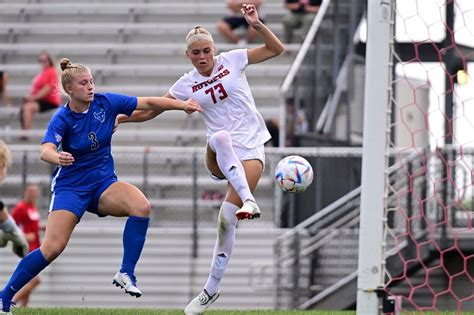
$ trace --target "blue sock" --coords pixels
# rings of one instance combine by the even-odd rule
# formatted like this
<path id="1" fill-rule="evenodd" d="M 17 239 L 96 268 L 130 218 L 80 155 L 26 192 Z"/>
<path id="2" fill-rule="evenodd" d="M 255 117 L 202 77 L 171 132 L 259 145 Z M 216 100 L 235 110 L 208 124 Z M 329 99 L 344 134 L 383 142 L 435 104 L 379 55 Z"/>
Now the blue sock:
<path id="1" fill-rule="evenodd" d="M 1 292 L 0 296 L 5 306 L 5 302 L 9 303 L 17 292 L 32 279 L 36 276 L 45 268 L 49 265 L 49 264 L 44 257 L 40 249 L 36 249 L 23 258 L 19 263 L 16 269 L 10 279 Z"/>
<path id="2" fill-rule="evenodd" d="M 130 275 L 134 275 L 136 265 L 140 256 L 145 242 L 146 236 L 150 218 L 146 217 L 147 218 L 142 217 L 130 216 L 127 220 L 124 230 L 123 237 L 123 243 L 124 253 L 121 267 L 120 272 L 124 273 L 128 273 Z"/>

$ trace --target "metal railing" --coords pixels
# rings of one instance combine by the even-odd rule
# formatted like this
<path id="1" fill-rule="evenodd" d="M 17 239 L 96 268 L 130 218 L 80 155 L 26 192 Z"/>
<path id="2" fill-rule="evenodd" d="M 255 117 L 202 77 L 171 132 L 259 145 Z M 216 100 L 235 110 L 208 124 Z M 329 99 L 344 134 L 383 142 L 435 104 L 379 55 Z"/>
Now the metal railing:
<path id="1" fill-rule="evenodd" d="M 287 143 L 287 130 L 290 125 L 295 123 L 287 121 L 287 104 L 286 100 L 290 92 L 290 88 L 292 88 L 297 77 L 299 71 L 306 57 L 310 51 L 310 49 L 314 50 L 314 39 L 325 16 L 331 1 L 329 0 L 324 0 L 309 30 L 304 39 L 303 43 L 294 60 L 287 75 L 284 80 L 280 89 L 280 94 L 282 95 L 282 99 L 280 103 L 280 127 L 279 131 L 280 133 L 279 137 L 280 147 L 285 147 Z M 314 68 L 310 68 L 309 71 L 314 70 Z"/>
<path id="2" fill-rule="evenodd" d="M 351 65 L 353 61 L 345 56 L 352 56 L 352 40 L 357 28 L 357 23 L 360 19 L 365 8 L 363 4 L 356 1 L 342 1 L 324 0 L 321 5 L 296 57 L 280 88 L 281 101 L 280 106 L 280 133 L 279 138 L 280 146 L 293 145 L 294 141 L 293 136 L 309 131 L 314 131 L 319 115 L 330 98 L 330 94 L 338 84 L 337 78 L 343 65 L 343 61 L 347 59 L 346 65 Z"/>
<path id="3" fill-rule="evenodd" d="M 204 164 L 204 147 L 171 147 L 113 146 L 113 152 L 117 173 L 120 179 L 130 182 L 140 188 L 150 200 L 157 212 L 158 218 L 153 224 L 162 224 L 166 222 L 172 226 L 187 225 L 194 221 L 205 226 L 213 225 L 226 190 L 226 183 L 214 181 L 208 176 L 208 172 Z M 273 181 L 274 168 L 279 160 L 284 156 L 294 154 L 310 157 L 330 158 L 335 157 L 352 157 L 361 155 L 361 148 L 273 148 L 269 147 L 265 149 L 266 155 L 266 169 L 261 178 L 256 193 L 256 197 L 264 212 L 261 222 L 269 226 L 280 226 L 280 221 L 282 210 L 282 194 Z M 0 186 L 0 193 L 7 204 L 12 205 L 21 197 L 22 189 L 28 181 L 40 184 L 42 191 L 42 197 L 39 203 L 41 209 L 47 209 L 49 204 L 49 191 L 50 177 L 53 167 L 39 160 L 40 145 L 10 145 L 13 156 L 13 163 L 8 176 L 4 184 Z M 190 220 L 193 215 L 195 220 Z"/>

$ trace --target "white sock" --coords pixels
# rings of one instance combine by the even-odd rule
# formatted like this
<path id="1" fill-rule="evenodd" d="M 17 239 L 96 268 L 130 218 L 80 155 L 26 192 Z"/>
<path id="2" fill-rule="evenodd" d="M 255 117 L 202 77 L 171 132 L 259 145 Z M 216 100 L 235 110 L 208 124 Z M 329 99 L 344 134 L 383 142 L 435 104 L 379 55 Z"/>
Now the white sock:
<path id="1" fill-rule="evenodd" d="M 217 163 L 220 169 L 237 193 L 243 202 L 250 200 L 255 201 L 248 184 L 243 166 L 241 162 L 236 155 L 233 148 L 230 134 L 226 131 L 219 131 L 212 135 L 209 140 L 210 147 L 216 154 Z"/>
<path id="2" fill-rule="evenodd" d="M 223 276 L 232 252 L 234 246 L 237 221 L 235 214 L 239 207 L 231 203 L 224 201 L 221 207 L 218 219 L 217 232 L 217 239 L 215 245 L 211 266 L 210 274 L 204 288 L 210 296 L 213 296 L 218 290 L 220 282 Z"/>
<path id="3" fill-rule="evenodd" d="M 19 228 L 13 219 L 9 214 L 8 217 L 6 221 L 2 223 L 0 223 L 0 230 L 2 230 L 6 233 L 11 233 L 16 230 L 19 230 Z"/>

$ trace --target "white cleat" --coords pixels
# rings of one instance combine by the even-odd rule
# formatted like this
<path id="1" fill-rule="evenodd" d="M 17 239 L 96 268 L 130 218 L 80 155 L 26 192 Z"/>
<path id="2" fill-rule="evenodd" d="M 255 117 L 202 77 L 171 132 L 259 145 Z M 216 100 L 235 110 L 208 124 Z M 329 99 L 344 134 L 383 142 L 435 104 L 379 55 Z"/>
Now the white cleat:
<path id="1" fill-rule="evenodd" d="M 0 231 L 0 248 L 5 247 L 8 242 L 8 241 L 12 241 L 12 248 L 14 253 L 21 258 L 25 257 L 28 254 L 29 250 L 29 246 L 24 235 L 19 229 L 15 229 L 14 231 L 10 232 Z"/>
<path id="2" fill-rule="evenodd" d="M 216 293 L 212 296 L 209 295 L 206 290 L 203 290 L 200 294 L 191 301 L 186 307 L 184 311 L 185 315 L 199 315 L 204 313 L 214 301 L 216 301 L 219 296 L 219 292 Z"/>
<path id="3" fill-rule="evenodd" d="M 251 200 L 246 200 L 248 201 L 245 201 L 242 207 L 236 212 L 236 216 L 238 220 L 242 220 L 247 219 L 251 220 L 254 219 L 259 218 L 261 214 L 261 212 L 258 206 L 255 202 Z"/>
<path id="4" fill-rule="evenodd" d="M 134 275 L 130 276 L 126 273 L 121 273 L 120 271 L 114 276 L 113 280 L 113 284 L 118 287 L 120 287 L 125 290 L 125 293 L 135 297 L 137 298 L 141 297 L 142 293 L 136 286 L 136 279 Z"/>

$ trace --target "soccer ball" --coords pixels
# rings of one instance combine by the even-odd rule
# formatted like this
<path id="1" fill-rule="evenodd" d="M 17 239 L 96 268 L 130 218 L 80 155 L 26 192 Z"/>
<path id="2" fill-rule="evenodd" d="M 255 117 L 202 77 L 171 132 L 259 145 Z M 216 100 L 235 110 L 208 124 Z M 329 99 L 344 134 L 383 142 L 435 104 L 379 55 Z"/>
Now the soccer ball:
<path id="1" fill-rule="evenodd" d="M 278 185 L 284 192 L 297 193 L 305 191 L 310 184 L 312 183 L 313 179 L 313 170 L 310 164 L 307 160 L 300 156 L 292 155 L 293 156 L 288 156 L 282 159 L 278 164 L 275 171 L 275 178 Z"/>

